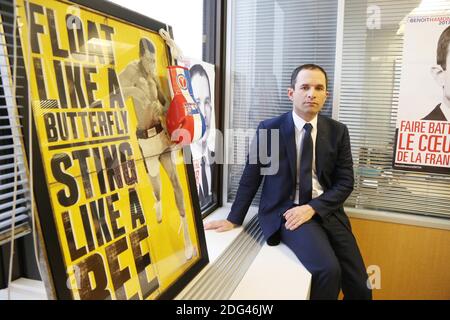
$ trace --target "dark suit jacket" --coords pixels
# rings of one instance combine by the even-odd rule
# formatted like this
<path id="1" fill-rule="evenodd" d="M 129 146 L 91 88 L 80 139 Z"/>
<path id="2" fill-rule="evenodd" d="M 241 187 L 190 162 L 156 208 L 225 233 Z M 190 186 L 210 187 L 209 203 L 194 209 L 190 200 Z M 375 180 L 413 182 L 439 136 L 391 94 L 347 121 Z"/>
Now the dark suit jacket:
<path id="1" fill-rule="evenodd" d="M 198 187 L 198 191 L 200 206 L 202 210 L 207 208 L 213 203 L 214 197 L 214 193 L 216 189 L 216 184 L 217 182 L 215 176 L 216 165 L 214 161 L 209 161 L 210 165 L 206 165 L 206 160 L 204 155 L 201 159 L 200 171 L 202 183 Z M 207 180 L 206 173 L 209 169 L 211 180 L 209 181 Z M 211 153 L 208 149 L 206 156 L 211 160 Z M 209 195 L 209 191 L 211 191 L 212 195 Z"/>
<path id="2" fill-rule="evenodd" d="M 275 245 L 279 243 L 277 235 L 283 221 L 283 213 L 294 205 L 296 186 L 296 156 L 295 129 L 291 111 L 278 117 L 263 121 L 259 124 L 256 136 L 252 144 L 251 150 L 258 144 L 265 147 L 265 150 L 271 150 L 270 132 L 266 140 L 261 133 L 261 129 L 271 130 L 279 129 L 279 168 L 276 174 L 261 176 L 261 169 L 272 165 L 272 163 L 267 164 L 250 152 L 231 211 L 227 219 L 236 224 L 242 224 L 249 207 L 264 177 L 264 181 L 258 213 L 261 227 L 268 244 Z M 350 229 L 348 219 L 343 210 L 343 203 L 352 192 L 354 183 L 353 164 L 348 130 L 345 125 L 327 117 L 319 115 L 317 125 L 316 156 L 316 169 L 318 179 L 324 190 L 323 194 L 309 202 L 321 219 L 325 219 L 333 214 Z"/>
<path id="3" fill-rule="evenodd" d="M 447 121 L 447 120 L 444 114 L 441 109 L 441 104 L 438 104 L 428 115 L 421 119 L 423 120 L 427 120 L 442 121 Z"/>

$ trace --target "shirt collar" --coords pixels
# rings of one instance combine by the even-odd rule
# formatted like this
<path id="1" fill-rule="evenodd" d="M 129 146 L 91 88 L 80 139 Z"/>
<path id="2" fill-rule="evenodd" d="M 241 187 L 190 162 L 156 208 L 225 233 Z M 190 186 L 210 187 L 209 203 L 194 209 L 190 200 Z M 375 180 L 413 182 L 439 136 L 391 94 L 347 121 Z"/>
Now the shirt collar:
<path id="1" fill-rule="evenodd" d="M 292 111 L 292 114 L 295 127 L 299 130 L 303 130 L 304 124 L 305 126 L 306 121 L 300 117 L 294 112 L 296 111 Z M 312 125 L 313 129 L 316 128 L 317 128 L 317 118 L 318 120 L 317 114 L 309 123 Z"/>

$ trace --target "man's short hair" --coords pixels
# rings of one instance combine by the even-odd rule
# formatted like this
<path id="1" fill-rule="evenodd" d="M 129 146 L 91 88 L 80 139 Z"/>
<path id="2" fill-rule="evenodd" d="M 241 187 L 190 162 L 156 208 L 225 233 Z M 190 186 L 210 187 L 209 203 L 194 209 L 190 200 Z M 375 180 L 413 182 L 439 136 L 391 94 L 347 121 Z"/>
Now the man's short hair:
<path id="1" fill-rule="evenodd" d="M 211 95 L 211 91 L 209 78 L 206 71 L 205 70 L 202 65 L 198 64 L 194 64 L 189 70 L 191 79 L 196 75 L 202 76 L 206 78 L 208 84 L 208 88 Z"/>
<path id="2" fill-rule="evenodd" d="M 314 64 L 304 64 L 294 69 L 294 70 L 291 75 L 291 81 L 290 85 L 293 90 L 295 87 L 296 82 L 297 78 L 299 72 L 304 69 L 309 70 L 319 70 L 325 75 L 326 83 L 326 89 L 328 86 L 328 79 L 327 74 L 323 68 L 318 65 Z"/>
<path id="3" fill-rule="evenodd" d="M 448 56 L 450 40 L 450 27 L 449 25 L 442 33 L 438 41 L 437 50 L 437 64 L 441 66 L 443 70 L 446 70 L 447 56 Z"/>
<path id="4" fill-rule="evenodd" d="M 141 38 L 139 44 L 139 56 L 142 57 L 145 53 L 145 51 L 149 51 L 151 53 L 155 53 L 155 48 L 153 44 L 150 40 L 145 38 Z"/>

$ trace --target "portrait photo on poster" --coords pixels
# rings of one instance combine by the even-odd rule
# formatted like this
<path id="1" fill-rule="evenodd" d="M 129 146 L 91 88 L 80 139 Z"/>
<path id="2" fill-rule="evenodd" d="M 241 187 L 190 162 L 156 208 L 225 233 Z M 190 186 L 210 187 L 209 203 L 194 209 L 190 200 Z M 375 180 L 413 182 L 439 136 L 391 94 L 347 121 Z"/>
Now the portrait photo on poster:
<path id="1" fill-rule="evenodd" d="M 191 149 L 200 207 L 203 213 L 217 206 L 218 200 L 218 166 L 216 162 L 216 121 L 215 98 L 215 66 L 205 62 L 189 58 L 185 58 L 179 62 L 188 69 L 191 77 L 192 94 L 197 105 L 205 120 L 206 130 L 202 138 L 198 141 L 191 144 Z"/>
<path id="2" fill-rule="evenodd" d="M 448 68 L 450 57 L 450 15 L 417 16 L 413 15 L 406 17 L 403 50 L 403 60 L 400 84 L 399 103 L 396 128 L 396 140 L 393 163 L 395 169 L 423 172 L 450 174 L 450 72 Z"/>
<path id="3" fill-rule="evenodd" d="M 166 115 L 171 102 L 168 74 L 168 67 L 173 64 L 167 45 L 157 31 L 168 26 L 108 2 L 40 0 L 18 0 L 20 44 L 24 57 L 22 64 L 30 89 L 30 100 L 34 125 L 30 129 L 25 123 L 23 128 L 33 130 L 33 180 L 43 182 L 34 188 L 38 216 L 42 230 L 43 246 L 48 258 L 49 286 L 54 287 L 55 298 L 83 300 L 100 299 L 172 299 L 207 264 L 208 259 L 200 208 L 198 202 L 193 165 L 185 161 L 183 149 L 170 139 L 166 125 Z M 28 101 L 17 101 L 26 106 Z"/>

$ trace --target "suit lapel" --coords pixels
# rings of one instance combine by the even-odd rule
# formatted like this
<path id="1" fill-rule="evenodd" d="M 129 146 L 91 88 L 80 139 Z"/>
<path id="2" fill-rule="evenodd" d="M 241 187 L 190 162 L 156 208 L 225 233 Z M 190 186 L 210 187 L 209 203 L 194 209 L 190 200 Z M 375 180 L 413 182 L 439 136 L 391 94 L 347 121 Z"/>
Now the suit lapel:
<path id="1" fill-rule="evenodd" d="M 433 120 L 447 121 L 446 117 L 443 112 L 442 109 L 442 104 L 439 104 L 433 111 Z"/>
<path id="2" fill-rule="evenodd" d="M 328 140 L 327 140 L 329 129 L 326 123 L 321 116 L 318 116 L 317 126 L 316 149 L 316 160 L 315 158 L 316 165 L 316 169 L 317 177 L 320 182 L 320 177 L 325 163 L 327 159 L 327 153 L 329 149 Z"/>
<path id="3" fill-rule="evenodd" d="M 285 143 L 286 148 L 290 167 L 292 176 L 295 182 L 296 172 L 296 153 L 295 134 L 295 130 L 294 123 L 292 117 L 292 112 L 287 112 L 286 115 L 286 119 L 282 122 L 281 131 L 282 139 Z"/>

